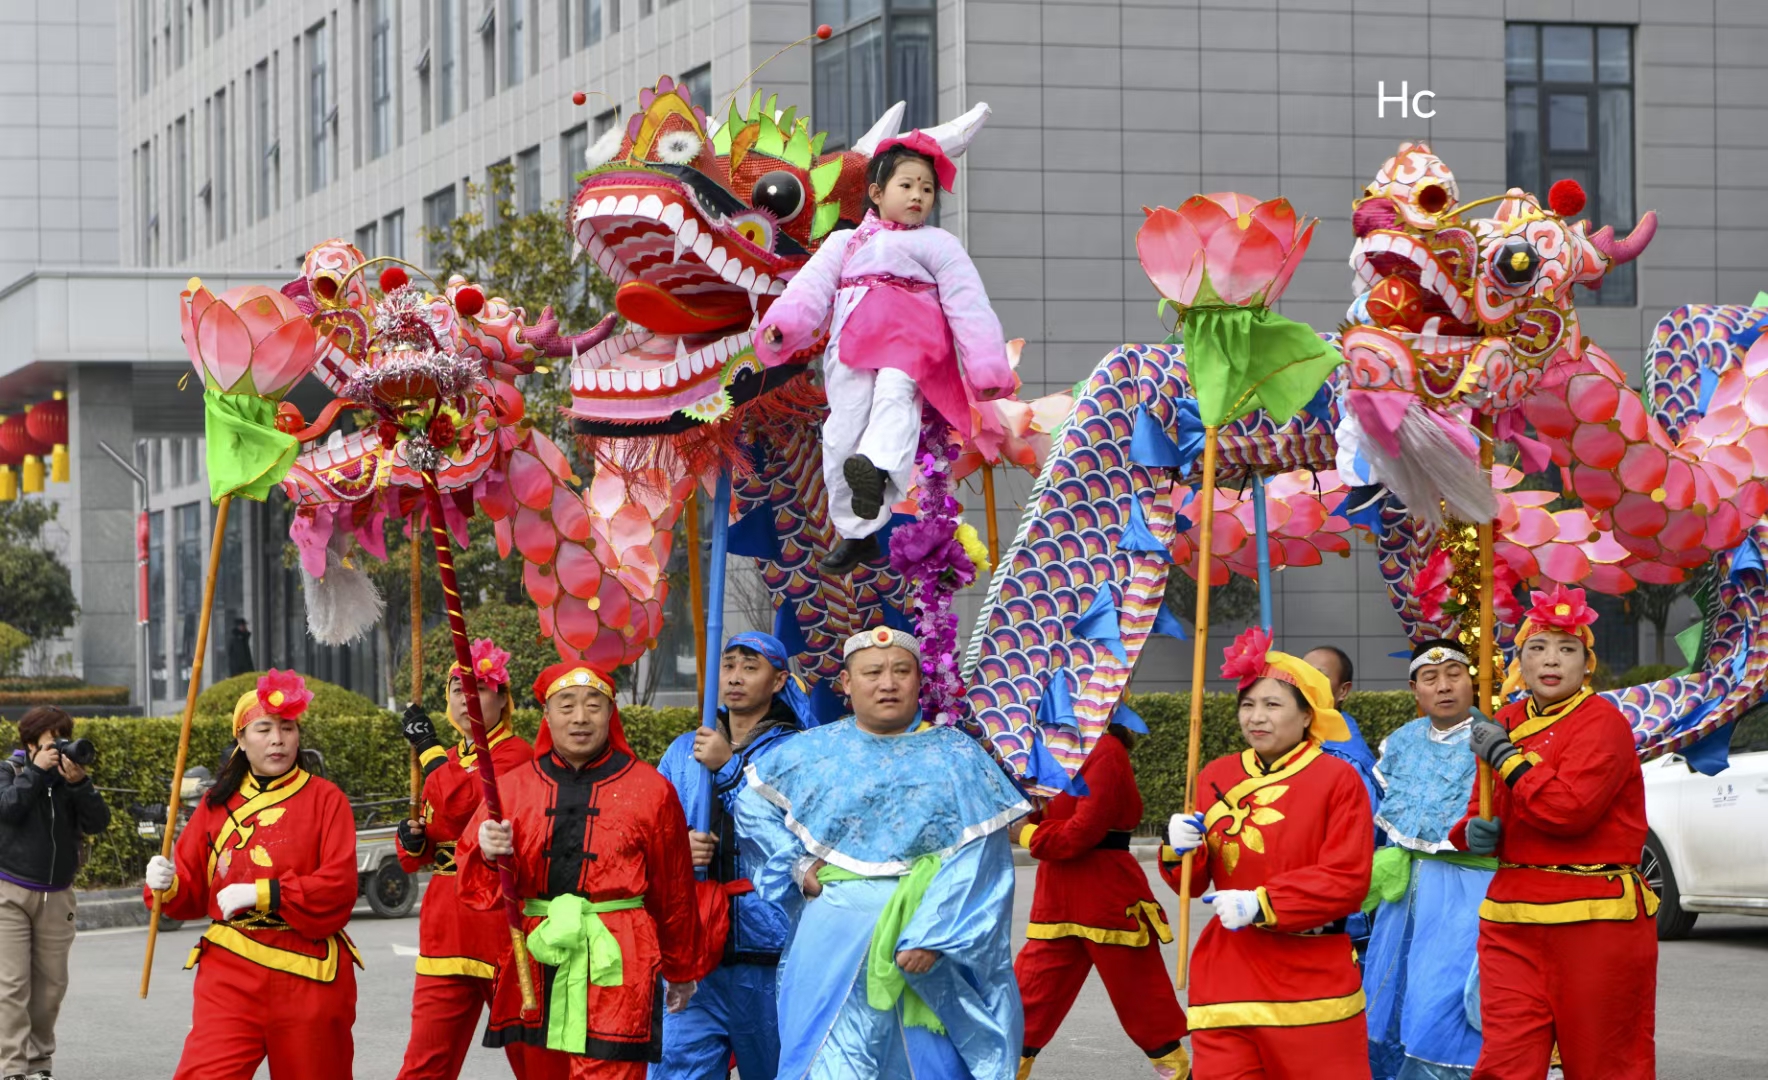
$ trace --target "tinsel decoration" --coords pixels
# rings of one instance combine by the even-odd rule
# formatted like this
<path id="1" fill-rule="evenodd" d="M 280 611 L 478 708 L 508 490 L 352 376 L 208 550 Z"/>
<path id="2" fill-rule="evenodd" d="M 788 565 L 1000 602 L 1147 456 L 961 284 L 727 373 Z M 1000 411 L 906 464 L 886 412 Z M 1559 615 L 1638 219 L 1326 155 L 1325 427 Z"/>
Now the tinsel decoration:
<path id="1" fill-rule="evenodd" d="M 961 453 L 949 425 L 935 410 L 925 407 L 917 450 L 916 495 L 919 508 L 918 518 L 895 529 L 890 538 L 890 564 L 909 586 L 922 656 L 921 712 L 935 724 L 950 726 L 962 724 L 966 705 L 963 681 L 959 675 L 958 618 L 952 606 L 953 595 L 976 580 L 976 565 L 958 538 L 960 504 L 950 493 L 952 466 Z"/>
<path id="2" fill-rule="evenodd" d="M 1478 529 L 1473 525 L 1451 518 L 1437 535 L 1437 547 L 1420 570 L 1413 584 L 1422 618 L 1445 636 L 1459 641 L 1469 656 L 1479 655 L 1479 620 L 1480 574 Z M 1515 594 L 1521 580 L 1501 557 L 1494 562 L 1494 624 L 1498 640 L 1493 643 L 1495 685 L 1503 682 L 1503 653 L 1525 613 Z"/>

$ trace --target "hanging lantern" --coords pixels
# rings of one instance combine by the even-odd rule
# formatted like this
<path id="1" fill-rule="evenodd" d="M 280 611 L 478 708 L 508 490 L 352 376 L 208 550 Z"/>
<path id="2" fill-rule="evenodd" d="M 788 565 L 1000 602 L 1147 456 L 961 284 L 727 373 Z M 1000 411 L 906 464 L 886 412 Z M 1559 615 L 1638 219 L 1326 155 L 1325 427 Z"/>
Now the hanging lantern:
<path id="1" fill-rule="evenodd" d="M 55 391 L 51 401 L 40 403 L 26 412 L 27 432 L 36 443 L 52 447 L 51 458 L 50 479 L 57 483 L 67 483 L 70 478 L 68 447 L 68 407 L 63 391 Z"/>
<path id="2" fill-rule="evenodd" d="M 23 454 L 12 449 L 10 440 L 6 436 L 11 417 L 0 417 L 0 501 L 9 502 L 15 501 L 19 498 L 18 477 L 15 469 L 23 462 Z"/>
<path id="3" fill-rule="evenodd" d="M 0 421 L 0 444 L 4 446 L 10 455 L 17 455 L 17 463 L 22 464 L 23 493 L 40 493 L 43 489 L 43 470 L 40 456 L 50 452 L 51 447 L 39 443 L 29 434 L 27 417 L 31 407 L 27 406 L 25 412 L 6 417 L 4 421 Z"/>

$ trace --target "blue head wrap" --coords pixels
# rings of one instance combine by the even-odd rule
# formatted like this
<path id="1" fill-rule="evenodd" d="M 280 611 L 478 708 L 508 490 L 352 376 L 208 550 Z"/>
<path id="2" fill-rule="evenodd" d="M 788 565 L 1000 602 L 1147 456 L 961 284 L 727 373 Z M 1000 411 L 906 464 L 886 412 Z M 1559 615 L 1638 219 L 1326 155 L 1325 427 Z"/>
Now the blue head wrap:
<path id="1" fill-rule="evenodd" d="M 806 728 L 817 726 L 817 721 L 804 681 L 790 671 L 789 656 L 783 643 L 773 635 L 757 631 L 748 631 L 734 635 L 726 641 L 724 652 L 740 646 L 758 654 L 776 669 L 788 673 L 785 685 L 777 696 L 783 700 L 798 719 L 801 727 Z"/>

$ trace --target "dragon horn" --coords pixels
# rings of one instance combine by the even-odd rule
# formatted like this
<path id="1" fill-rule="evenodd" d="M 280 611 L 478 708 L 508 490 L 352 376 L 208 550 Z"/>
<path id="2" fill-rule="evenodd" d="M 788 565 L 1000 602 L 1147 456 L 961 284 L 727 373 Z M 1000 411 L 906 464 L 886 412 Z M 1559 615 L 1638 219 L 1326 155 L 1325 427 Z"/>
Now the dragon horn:
<path id="1" fill-rule="evenodd" d="M 906 102 L 899 101 L 884 112 L 874 126 L 853 144 L 852 150 L 869 156 L 875 153 L 877 146 L 884 140 L 895 136 L 900 132 L 902 120 L 906 110 Z"/>
<path id="2" fill-rule="evenodd" d="M 1625 240 L 1616 240 L 1612 226 L 1606 226 L 1588 238 L 1592 246 L 1609 258 L 1611 265 L 1616 266 L 1633 261 L 1646 247 L 1654 237 L 1657 226 L 1657 216 L 1654 209 L 1645 213 L 1630 235 Z"/>
<path id="3" fill-rule="evenodd" d="M 987 103 L 979 103 L 963 115 L 947 123 L 924 129 L 924 133 L 935 140 L 947 157 L 954 160 L 962 155 L 990 117 L 991 111 Z"/>

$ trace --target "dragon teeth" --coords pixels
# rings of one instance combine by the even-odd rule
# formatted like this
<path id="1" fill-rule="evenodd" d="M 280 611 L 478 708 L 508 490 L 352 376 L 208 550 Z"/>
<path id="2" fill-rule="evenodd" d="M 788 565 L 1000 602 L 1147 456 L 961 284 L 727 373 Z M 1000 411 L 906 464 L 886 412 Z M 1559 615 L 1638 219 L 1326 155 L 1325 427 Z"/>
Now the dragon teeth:
<path id="1" fill-rule="evenodd" d="M 756 274 L 753 269 L 745 267 L 742 271 L 736 282 L 738 286 L 746 290 L 751 289 L 756 280 Z"/>
<path id="2" fill-rule="evenodd" d="M 713 247 L 708 255 L 703 256 L 704 260 L 709 268 L 715 273 L 722 274 L 723 270 L 727 263 L 729 257 L 722 247 Z"/>
<path id="3" fill-rule="evenodd" d="M 620 198 L 614 210 L 615 215 L 630 216 L 635 213 L 638 205 L 638 196 L 630 194 Z"/>
<path id="4" fill-rule="evenodd" d="M 744 268 L 736 258 L 730 257 L 721 268 L 717 268 L 722 277 L 729 283 L 736 284 Z"/>
<path id="5" fill-rule="evenodd" d="M 755 292 L 762 294 L 768 294 L 772 283 L 771 277 L 764 273 L 757 276 L 753 285 Z"/>
<path id="6" fill-rule="evenodd" d="M 673 230 L 680 231 L 684 225 L 684 210 L 680 204 L 672 202 L 662 209 L 659 219 Z"/>
<path id="7" fill-rule="evenodd" d="M 655 220 L 662 214 L 662 200 L 654 194 L 646 195 L 637 205 L 636 214 Z"/>
<path id="8" fill-rule="evenodd" d="M 701 234 L 694 246 L 694 253 L 702 262 L 706 262 L 714 246 L 709 234 Z"/>
<path id="9" fill-rule="evenodd" d="M 700 235 L 699 227 L 696 221 L 692 219 L 688 219 L 681 222 L 678 231 L 678 235 L 685 246 L 693 246 Z"/>

